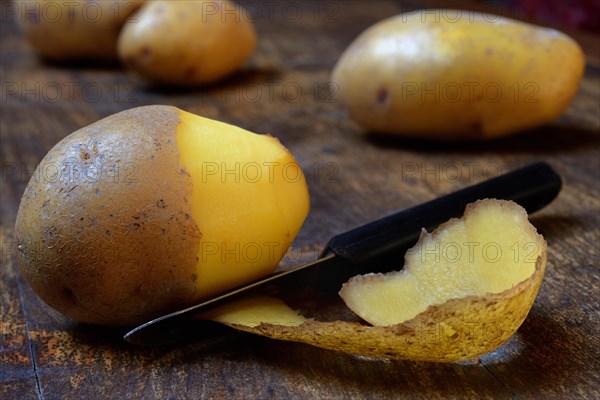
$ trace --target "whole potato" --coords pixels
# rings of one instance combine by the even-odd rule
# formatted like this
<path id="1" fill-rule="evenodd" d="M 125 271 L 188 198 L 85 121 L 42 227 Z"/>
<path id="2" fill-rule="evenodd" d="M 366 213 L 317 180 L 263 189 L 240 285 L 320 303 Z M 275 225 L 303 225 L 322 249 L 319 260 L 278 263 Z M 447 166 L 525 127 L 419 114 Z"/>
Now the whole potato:
<path id="1" fill-rule="evenodd" d="M 69 60 L 95 60 L 108 61 L 117 60 L 117 39 L 122 26 L 126 23 L 129 18 L 146 0 L 66 1 L 44 0 L 23 0 L 15 3 L 19 13 L 19 20 L 26 36 L 32 45 L 44 56 L 51 59 L 60 61 Z"/>
<path id="2" fill-rule="evenodd" d="M 252 25 L 232 2 L 222 0 L 212 1 L 152 1 L 143 6 L 135 16 L 140 22 L 133 24 L 127 24 L 120 36 L 118 46 L 119 56 L 127 66 L 152 81 L 164 84 L 189 85 L 205 84 L 218 80 L 230 74 L 241 66 L 254 52 L 256 45 L 256 34 Z"/>
<path id="3" fill-rule="evenodd" d="M 81 322 L 112 325 L 134 325 L 175 309 L 191 305 L 203 298 L 259 278 L 274 270 L 308 214 L 309 200 L 305 179 L 293 156 L 274 137 L 254 134 L 230 125 L 200 117 L 169 106 L 148 106 L 128 110 L 108 117 L 72 133 L 56 145 L 41 162 L 25 190 L 17 216 L 15 230 L 22 273 L 38 295 L 53 308 Z"/>
<path id="4" fill-rule="evenodd" d="M 334 69 L 331 79 L 338 85 L 341 101 L 347 108 L 352 119 L 369 130 L 399 135 L 445 139 L 490 138 L 506 135 L 552 121 L 564 112 L 577 90 L 584 68 L 584 59 L 582 51 L 576 42 L 560 32 L 496 16 L 457 10 L 423 10 L 404 14 L 381 21 L 362 33 L 344 52 Z"/>

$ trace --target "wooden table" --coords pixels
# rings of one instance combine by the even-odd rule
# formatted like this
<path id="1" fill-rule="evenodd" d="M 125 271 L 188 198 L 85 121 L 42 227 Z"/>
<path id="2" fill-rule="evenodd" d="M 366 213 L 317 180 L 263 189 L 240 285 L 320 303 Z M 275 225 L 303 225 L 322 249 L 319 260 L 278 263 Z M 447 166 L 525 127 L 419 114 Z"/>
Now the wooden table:
<path id="1" fill-rule="evenodd" d="M 280 398 L 291 399 L 318 398 L 600 398 L 599 288 L 600 216 L 600 71 L 589 66 L 578 94 L 565 115 L 552 124 L 518 136 L 490 142 L 448 144 L 384 138 L 365 132 L 350 121 L 327 86 L 330 70 L 345 47 L 361 31 L 382 18 L 407 10 L 393 1 L 377 2 L 372 7 L 356 2 L 297 2 L 261 4 L 256 24 L 261 39 L 257 53 L 244 71 L 217 85 L 200 89 L 160 91 L 119 69 L 53 65 L 42 62 L 24 40 L 11 17 L 3 10 L 1 27 L 1 128 L 2 150 L 0 309 L 0 399 L 114 398 Z M 282 269 L 313 259 L 330 236 L 356 225 L 537 160 L 548 160 L 564 177 L 564 189 L 558 199 L 531 219 L 549 243 L 548 268 L 540 293 L 525 323 L 505 345 L 480 359 L 458 364 L 442 364 L 368 359 L 237 333 L 208 346 L 197 343 L 161 348 L 138 348 L 121 341 L 122 330 L 79 325 L 47 307 L 30 289 L 16 265 L 13 226 L 20 197 L 38 162 L 57 141 L 76 129 L 115 112 L 135 106 L 160 103 L 171 104 L 199 114 L 279 137 L 298 159 L 307 176 L 312 202 L 311 213 Z M 296 20 L 293 8 L 303 12 Z"/>

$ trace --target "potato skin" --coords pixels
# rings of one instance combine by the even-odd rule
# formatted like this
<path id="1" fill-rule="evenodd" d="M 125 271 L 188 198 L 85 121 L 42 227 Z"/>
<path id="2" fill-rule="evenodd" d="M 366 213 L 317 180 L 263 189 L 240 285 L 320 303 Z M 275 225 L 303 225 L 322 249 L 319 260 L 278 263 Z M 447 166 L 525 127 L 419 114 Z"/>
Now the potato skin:
<path id="1" fill-rule="evenodd" d="M 552 121 L 564 112 L 577 90 L 584 68 L 584 59 L 582 51 L 575 41 L 560 32 L 500 17 L 457 10 L 421 10 L 383 20 L 362 33 L 344 52 L 333 71 L 332 80 L 338 85 L 340 98 L 353 120 L 366 129 L 383 133 L 448 140 L 459 139 L 485 139 L 507 135 Z"/>
<path id="2" fill-rule="evenodd" d="M 252 55 L 256 47 L 256 33 L 251 23 L 242 15 L 234 4 L 225 0 L 213 1 L 163 1 L 157 0 L 145 4 L 135 16 L 140 22 L 126 25 L 120 36 L 118 46 L 119 57 L 128 67 L 150 80 L 161 84 L 192 85 L 204 84 L 216 81 L 230 74 Z"/>
<path id="3" fill-rule="evenodd" d="M 495 350 L 510 338 L 527 317 L 536 297 L 543 277 L 546 261 L 546 252 L 536 263 L 535 272 L 529 279 L 502 293 L 488 295 L 484 297 L 473 296 L 449 301 L 443 304 L 429 307 L 427 311 L 404 323 L 391 326 L 367 326 L 356 322 L 307 320 L 299 326 L 288 326 L 272 323 L 263 323 L 253 326 L 229 322 L 225 324 L 237 329 L 275 339 L 305 343 L 318 347 L 362 356 L 419 361 L 440 362 L 454 362 L 467 360 Z"/>
<path id="4" fill-rule="evenodd" d="M 526 318 L 534 302 L 543 279 L 547 260 L 547 243 L 528 222 L 525 228 L 533 242 L 540 246 L 541 252 L 536 261 L 532 275 L 514 286 L 500 293 L 489 293 L 483 296 L 468 296 L 455 298 L 436 305 L 430 305 L 427 309 L 410 320 L 392 326 L 368 326 L 357 322 L 337 321 L 323 321 L 299 318 L 282 303 L 271 306 L 263 300 L 254 301 L 240 300 L 241 307 L 234 302 L 211 311 L 205 316 L 237 329 L 280 340 L 300 342 L 327 349 L 365 356 L 437 362 L 453 362 L 466 360 L 493 351 L 511 337 Z M 510 209 L 527 220 L 526 211 L 514 202 L 491 199 L 484 199 L 468 205 L 462 218 L 466 218 L 478 208 L 502 206 Z M 455 221 L 451 219 L 432 232 L 433 237 Z M 357 279 L 373 279 L 374 275 L 365 275 Z M 271 312 L 264 312 L 270 308 Z"/>
<path id="5" fill-rule="evenodd" d="M 196 275 L 195 268 L 201 233 L 190 216 L 191 178 L 179 165 L 179 154 L 175 138 L 179 109 L 167 106 L 147 106 L 124 111 L 94 123 L 71 134 L 56 145 L 41 162 L 33 178 L 27 186 L 17 215 L 15 230 L 19 250 L 18 255 L 22 272 L 36 293 L 53 308 L 77 320 L 88 323 L 131 326 L 157 316 L 168 310 L 185 305 L 194 296 Z"/>
<path id="6" fill-rule="evenodd" d="M 43 56 L 57 61 L 76 60 L 86 60 L 117 61 L 117 55 L 116 49 L 119 32 L 127 20 L 146 0 L 71 1 L 39 0 L 27 0 L 18 2 L 19 20 L 26 36 L 30 42 Z"/>

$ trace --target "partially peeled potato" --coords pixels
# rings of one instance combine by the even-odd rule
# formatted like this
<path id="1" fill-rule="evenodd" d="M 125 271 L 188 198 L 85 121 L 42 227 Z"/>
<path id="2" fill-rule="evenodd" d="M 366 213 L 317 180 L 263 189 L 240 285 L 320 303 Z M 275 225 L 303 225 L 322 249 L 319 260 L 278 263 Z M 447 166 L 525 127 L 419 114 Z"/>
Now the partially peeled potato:
<path id="1" fill-rule="evenodd" d="M 494 350 L 512 336 L 525 319 L 537 295 L 545 270 L 547 246 L 543 238 L 529 222 L 525 210 L 514 202 L 488 199 L 468 205 L 463 218 L 450 220 L 430 234 L 424 232 L 419 241 L 407 254 L 403 270 L 386 274 L 371 274 L 354 277 L 342 287 L 340 295 L 350 309 L 372 325 L 343 321 L 323 322 L 303 317 L 280 300 L 269 297 L 254 297 L 227 304 L 203 316 L 241 330 L 277 339 L 307 343 L 318 347 L 367 356 L 442 362 L 454 362 L 478 356 Z"/>
<path id="2" fill-rule="evenodd" d="M 154 105 L 134 108 L 106 117 L 65 137 L 41 161 L 25 190 L 16 219 L 15 234 L 18 245 L 18 257 L 23 275 L 40 298 L 60 312 L 80 322 L 103 325 L 134 326 L 175 310 L 190 306 L 219 293 L 256 280 L 272 272 L 283 257 L 309 212 L 309 194 L 302 170 L 289 151 L 274 136 L 254 134 L 238 127 L 190 113 L 171 106 Z"/>

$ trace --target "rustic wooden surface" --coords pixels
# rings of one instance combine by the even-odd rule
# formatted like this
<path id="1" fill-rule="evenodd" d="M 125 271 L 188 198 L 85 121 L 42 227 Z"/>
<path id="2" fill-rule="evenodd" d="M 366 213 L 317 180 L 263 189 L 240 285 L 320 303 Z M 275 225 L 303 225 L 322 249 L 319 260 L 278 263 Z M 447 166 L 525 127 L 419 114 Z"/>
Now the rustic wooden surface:
<path id="1" fill-rule="evenodd" d="M 599 280 L 600 206 L 600 71 L 588 67 L 579 92 L 566 114 L 554 124 L 511 138 L 485 143 L 446 144 L 385 138 L 366 133 L 348 120 L 327 85 L 330 70 L 346 45 L 361 31 L 379 19 L 407 10 L 393 1 L 377 2 L 372 7 L 353 1 L 344 3 L 303 1 L 292 4 L 303 12 L 299 20 L 283 14 L 287 3 L 273 2 L 256 21 L 261 44 L 249 67 L 227 81 L 204 89 L 160 91 L 119 69 L 53 65 L 42 62 L 28 46 L 2 2 L 0 77 L 2 81 L 0 129 L 2 141 L 0 311 L 0 399 L 116 398 L 410 398 L 591 398 L 600 398 Z M 18 272 L 12 228 L 20 197 L 37 163 L 58 140 L 82 126 L 129 107 L 157 103 L 172 104 L 206 116 L 237 124 L 253 131 L 274 134 L 294 153 L 307 174 L 312 200 L 311 213 L 282 269 L 315 257 L 329 236 L 348 228 L 536 160 L 548 160 L 564 177 L 564 190 L 556 201 L 531 219 L 550 244 L 547 274 L 531 313 L 516 335 L 498 350 L 477 360 L 458 364 L 441 364 L 365 359 L 295 344 L 235 333 L 208 346 L 198 343 L 154 349 L 133 347 L 120 340 L 121 330 L 79 325 L 58 314 L 38 299 Z"/>

